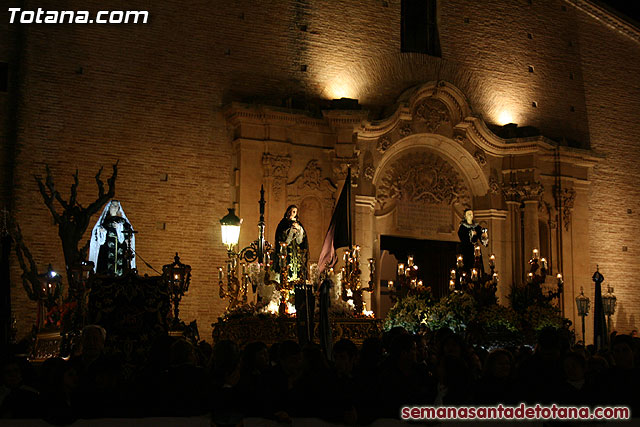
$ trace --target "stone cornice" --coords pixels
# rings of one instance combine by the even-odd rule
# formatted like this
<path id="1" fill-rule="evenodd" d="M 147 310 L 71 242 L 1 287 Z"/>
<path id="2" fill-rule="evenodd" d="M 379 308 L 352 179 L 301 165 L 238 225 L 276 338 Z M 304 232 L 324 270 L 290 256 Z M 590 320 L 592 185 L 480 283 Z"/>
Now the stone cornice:
<path id="1" fill-rule="evenodd" d="M 323 129 L 329 131 L 327 120 L 313 117 L 300 112 L 261 105 L 255 105 L 233 102 L 224 109 L 224 115 L 227 121 L 232 124 L 248 123 L 257 124 L 274 124 L 278 123 L 292 125 L 298 125 L 307 128 Z"/>
<path id="2" fill-rule="evenodd" d="M 596 20 L 626 36 L 640 45 L 640 29 L 639 29 L 602 7 L 589 0 L 564 0 L 568 3 L 574 6 L 578 9 L 584 12 Z"/>

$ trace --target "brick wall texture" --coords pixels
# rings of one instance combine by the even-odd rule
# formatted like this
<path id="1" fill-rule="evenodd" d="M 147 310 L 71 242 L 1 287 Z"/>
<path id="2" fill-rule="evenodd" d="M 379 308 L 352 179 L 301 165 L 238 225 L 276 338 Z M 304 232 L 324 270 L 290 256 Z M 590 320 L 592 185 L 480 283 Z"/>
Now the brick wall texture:
<path id="1" fill-rule="evenodd" d="M 64 265 L 56 228 L 37 190 L 33 175 L 43 175 L 47 163 L 63 196 L 67 194 L 75 168 L 80 174 L 79 200 L 88 205 L 98 192 L 92 178 L 102 165 L 104 179 L 110 175 L 110 165 L 120 159 L 116 195 L 137 231 L 137 252 L 156 269 L 171 261 L 175 251 L 192 267 L 192 285 L 180 308 L 183 320 L 197 319 L 203 337 L 210 339 L 210 325 L 225 308 L 217 293 L 216 267 L 223 264 L 226 254 L 220 242 L 219 220 L 233 203 L 233 150 L 222 108 L 233 100 L 279 105 L 284 98 L 329 99 L 345 96 L 359 99 L 363 106 L 380 115 L 410 86 L 438 79 L 450 81 L 465 93 L 476 115 L 493 124 L 505 109 L 520 126 L 535 126 L 548 138 L 573 140 L 603 157 L 590 178 L 589 209 L 589 251 L 575 256 L 588 257 L 593 271 L 597 265 L 617 293 L 619 311 L 613 323 L 623 333 L 637 327 L 640 297 L 632 278 L 640 277 L 640 247 L 633 231 L 640 229 L 640 194 L 638 157 L 640 150 L 640 43 L 564 0 L 455 0 L 438 2 L 438 15 L 442 58 L 400 52 L 400 0 L 357 0 L 341 2 L 322 0 L 192 2 L 104 1 L 65 1 L 64 10 L 149 10 L 148 25 L 10 24 L 6 8 L 0 12 L 0 61 L 10 63 L 10 92 L 0 94 L 0 106 L 4 119 L 0 129 L 3 202 L 20 222 L 25 239 L 42 269 L 50 262 L 61 271 Z M 12 266 L 12 299 L 21 335 L 26 333 L 35 319 L 35 307 L 21 288 L 19 267 Z M 9 8 L 61 10 L 61 3 L 49 0 L 37 2 L 9 0 Z M 138 260 L 141 273 L 155 273 Z"/>

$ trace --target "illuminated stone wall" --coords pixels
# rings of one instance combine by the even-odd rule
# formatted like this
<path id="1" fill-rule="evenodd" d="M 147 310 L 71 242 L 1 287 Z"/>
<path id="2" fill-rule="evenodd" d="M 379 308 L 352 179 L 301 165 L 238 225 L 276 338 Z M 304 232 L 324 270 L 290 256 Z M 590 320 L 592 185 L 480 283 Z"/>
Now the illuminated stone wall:
<path id="1" fill-rule="evenodd" d="M 567 138 L 604 156 L 592 175 L 588 191 L 576 199 L 575 214 L 584 219 L 569 231 L 590 242 L 588 254 L 575 248 L 564 256 L 577 260 L 571 279 L 592 289 L 589 278 L 597 263 L 617 292 L 621 313 L 613 322 L 623 332 L 637 326 L 639 299 L 631 279 L 640 273 L 639 248 L 632 231 L 640 228 L 637 154 L 640 127 L 636 122 L 640 112 L 640 48 L 637 29 L 624 35 L 598 13 L 584 11 L 586 1 L 441 1 L 439 19 L 442 58 L 400 53 L 400 0 L 345 2 L 311 0 L 295 1 L 218 2 L 197 7 L 169 1 L 157 4 L 135 1 L 107 6 L 113 9 L 150 10 L 149 25 L 9 25 L 5 11 L 0 26 L 0 60 L 11 63 L 10 93 L 0 93 L 0 108 L 7 119 L 0 130 L 3 204 L 9 206 L 22 226 L 25 239 L 42 268 L 51 261 L 56 269 L 64 269 L 55 226 L 37 191 L 33 175 L 44 173 L 44 163 L 49 163 L 62 195 L 68 190 L 73 170 L 80 169 L 80 201 L 91 202 L 96 191 L 93 176 L 100 167 L 121 160 L 116 194 L 137 231 L 138 253 L 156 269 L 171 261 L 175 250 L 193 269 L 192 286 L 180 310 L 186 320 L 197 318 L 203 337 L 209 338 L 209 326 L 225 307 L 216 295 L 215 270 L 227 257 L 220 240 L 218 221 L 234 203 L 257 198 L 236 188 L 233 136 L 222 109 L 234 100 L 281 106 L 302 99 L 356 98 L 377 117 L 383 116 L 407 88 L 430 81 L 446 80 L 464 92 L 474 113 L 489 123 L 538 127 L 547 138 Z M 12 295 L 21 336 L 29 331 L 36 310 L 20 287 L 19 271 L 14 265 Z M 104 3 L 71 1 L 64 8 L 95 11 L 106 7 Z M 291 165 L 287 183 L 299 175 L 307 163 Z M 37 5 L 48 10 L 59 8 L 59 2 L 45 1 Z M 141 273 L 156 274 L 138 261 Z M 245 230 L 242 243 L 248 243 L 250 232 Z M 296 135 L 297 143 L 305 143 L 305 135 Z M 567 309 L 574 297 L 567 295 Z"/>

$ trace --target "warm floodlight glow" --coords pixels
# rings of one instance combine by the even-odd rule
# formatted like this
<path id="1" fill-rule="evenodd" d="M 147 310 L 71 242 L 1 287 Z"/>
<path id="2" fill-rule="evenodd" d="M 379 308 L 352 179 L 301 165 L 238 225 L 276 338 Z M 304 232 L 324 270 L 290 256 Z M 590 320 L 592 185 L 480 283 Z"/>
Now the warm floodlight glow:
<path id="1" fill-rule="evenodd" d="M 330 99 L 353 98 L 358 98 L 355 96 L 355 92 L 351 84 L 344 78 L 338 78 L 333 81 L 329 83 L 325 90 L 326 96 Z"/>
<path id="2" fill-rule="evenodd" d="M 505 125 L 511 123 L 513 123 L 513 117 L 510 111 L 506 110 L 503 110 L 499 115 L 498 120 L 498 124 L 501 125 Z"/>

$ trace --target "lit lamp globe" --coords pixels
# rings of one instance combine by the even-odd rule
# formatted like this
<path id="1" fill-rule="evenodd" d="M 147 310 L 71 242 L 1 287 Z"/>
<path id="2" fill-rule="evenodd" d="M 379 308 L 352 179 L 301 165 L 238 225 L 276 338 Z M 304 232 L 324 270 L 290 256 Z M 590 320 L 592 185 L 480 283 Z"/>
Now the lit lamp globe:
<path id="1" fill-rule="evenodd" d="M 232 248 L 238 243 L 242 219 L 241 219 L 235 215 L 235 208 L 228 208 L 228 214 L 223 217 L 220 221 L 222 238 L 223 244 L 227 246 L 228 251 L 232 251 Z"/>
<path id="2" fill-rule="evenodd" d="M 589 312 L 590 305 L 590 301 L 589 298 L 584 295 L 583 290 L 581 287 L 581 294 L 577 297 L 576 298 L 576 302 L 578 314 L 580 316 L 587 316 Z"/>
<path id="3" fill-rule="evenodd" d="M 608 287 L 608 292 L 604 295 L 602 295 L 603 309 L 605 315 L 610 316 L 615 315 L 616 306 L 616 302 L 617 298 L 613 293 L 613 288 Z"/>

